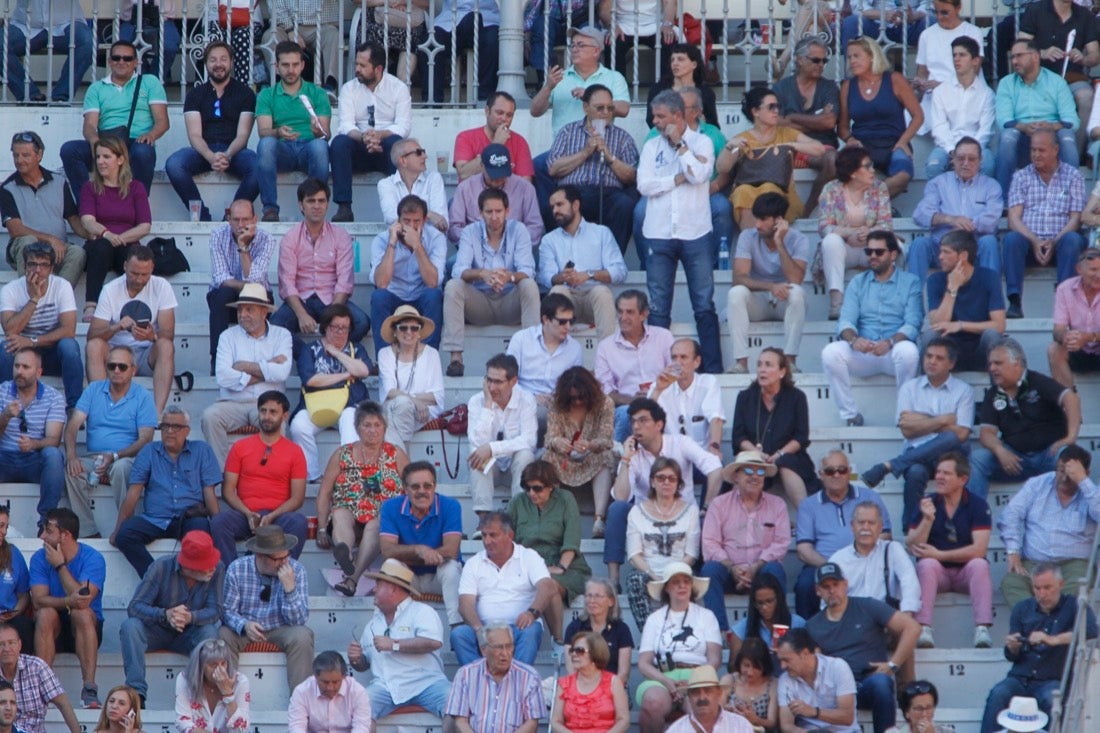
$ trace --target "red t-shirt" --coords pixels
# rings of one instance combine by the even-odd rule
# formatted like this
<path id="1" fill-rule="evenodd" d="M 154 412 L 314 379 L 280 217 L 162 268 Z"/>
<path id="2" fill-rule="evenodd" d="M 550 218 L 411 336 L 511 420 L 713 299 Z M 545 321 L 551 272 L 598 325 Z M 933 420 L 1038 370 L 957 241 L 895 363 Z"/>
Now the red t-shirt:
<path id="1" fill-rule="evenodd" d="M 484 149 L 492 142 L 488 137 L 483 126 L 460 132 L 456 137 L 453 157 L 454 163 L 469 161 L 479 156 Z M 508 150 L 512 161 L 512 174 L 523 177 L 534 177 L 533 162 L 528 143 L 521 135 L 512 131 L 505 146 Z"/>
<path id="2" fill-rule="evenodd" d="M 302 449 L 296 444 L 284 437 L 280 437 L 278 441 L 269 448 L 262 440 L 260 435 L 256 434 L 240 440 L 233 445 L 227 457 L 225 471 L 238 475 L 237 492 L 240 499 L 251 511 L 273 510 L 285 502 L 290 497 L 290 482 L 295 479 L 305 480 L 307 476 L 306 460 Z M 267 453 L 265 464 L 261 463 Z"/>

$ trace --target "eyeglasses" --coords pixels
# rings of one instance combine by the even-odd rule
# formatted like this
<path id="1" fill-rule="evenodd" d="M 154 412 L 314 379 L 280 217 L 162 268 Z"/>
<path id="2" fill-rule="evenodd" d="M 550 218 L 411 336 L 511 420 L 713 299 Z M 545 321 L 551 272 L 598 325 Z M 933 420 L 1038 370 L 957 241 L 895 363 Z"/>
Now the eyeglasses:
<path id="1" fill-rule="evenodd" d="M 604 105 L 590 104 L 589 107 L 594 110 L 598 112 L 603 113 L 611 112 L 615 109 L 613 104 Z"/>
<path id="2" fill-rule="evenodd" d="M 564 318 L 554 317 L 553 319 L 561 326 L 571 326 L 576 322 L 576 318 Z"/>
<path id="3" fill-rule="evenodd" d="M 190 427 L 188 424 L 180 423 L 172 423 L 162 422 L 158 427 L 163 432 L 173 432 L 186 429 Z"/>
<path id="4" fill-rule="evenodd" d="M 416 333 L 420 332 L 422 328 L 420 324 L 401 324 L 396 326 L 396 330 L 403 333 Z"/>
<path id="5" fill-rule="evenodd" d="M 577 646 L 573 646 L 569 648 L 569 653 L 572 655 L 583 655 L 588 653 L 588 649 L 581 647 Z"/>
<path id="6" fill-rule="evenodd" d="M 344 333 L 350 331 L 350 326 L 346 325 L 330 325 L 325 328 L 325 332 L 331 331 L 339 333 Z"/>
<path id="7" fill-rule="evenodd" d="M 425 148 L 417 148 L 406 152 L 401 155 L 402 159 L 411 155 L 416 155 L 418 156 L 427 154 Z"/>
<path id="8" fill-rule="evenodd" d="M 677 483 L 680 479 L 674 474 L 658 474 L 653 477 L 653 483 Z"/>
<path id="9" fill-rule="evenodd" d="M 848 475 L 850 472 L 850 467 L 846 465 L 844 466 L 827 466 L 822 469 L 822 473 L 827 476 L 844 475 Z"/>
<path id="10" fill-rule="evenodd" d="M 136 59 L 136 55 L 128 55 L 112 54 L 109 59 L 114 62 L 131 62 Z"/>
<path id="11" fill-rule="evenodd" d="M 28 426 L 25 409 L 22 409 L 18 415 L 19 425 L 19 429 L 21 433 L 28 433 Z"/>
<path id="12" fill-rule="evenodd" d="M 539 484 L 528 484 L 523 487 L 526 492 L 531 493 L 540 493 L 546 490 L 549 487 Z"/>
<path id="13" fill-rule="evenodd" d="M 109 362 L 107 364 L 107 371 L 115 371 L 124 372 L 130 370 L 130 365 L 125 363 Z"/>
<path id="14" fill-rule="evenodd" d="M 878 248 L 865 247 L 863 250 L 864 254 L 869 257 L 876 256 L 874 257 L 879 257 L 883 256 L 888 252 L 888 248 Z"/>
<path id="15" fill-rule="evenodd" d="M 805 59 L 809 62 L 818 65 L 823 65 L 829 60 L 825 57 L 816 57 L 806 56 Z"/>
<path id="16" fill-rule="evenodd" d="M 259 463 L 262 467 L 266 465 L 271 455 L 274 446 L 266 446 L 266 447 Z"/>
<path id="17" fill-rule="evenodd" d="M 766 468 L 760 468 L 744 467 L 741 470 L 745 475 L 750 476 L 760 476 L 762 477 L 766 475 Z"/>
<path id="18" fill-rule="evenodd" d="M 51 263 L 47 260 L 35 260 L 26 262 L 25 269 L 44 269 L 42 270 L 52 269 Z"/>

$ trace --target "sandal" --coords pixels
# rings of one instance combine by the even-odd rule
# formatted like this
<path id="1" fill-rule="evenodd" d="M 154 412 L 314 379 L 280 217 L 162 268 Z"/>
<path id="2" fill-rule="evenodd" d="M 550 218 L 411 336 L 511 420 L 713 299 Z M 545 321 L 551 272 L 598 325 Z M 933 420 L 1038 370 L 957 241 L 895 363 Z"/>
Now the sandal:
<path id="1" fill-rule="evenodd" d="M 92 303 L 90 303 L 85 305 L 83 312 L 82 318 L 82 322 L 87 323 L 91 323 L 94 317 L 95 312 L 97 305 Z"/>
<path id="2" fill-rule="evenodd" d="M 334 556 L 339 566 L 346 576 L 350 576 L 355 570 L 354 564 L 351 558 L 351 548 L 345 543 L 340 542 L 335 545 L 333 551 Z"/>
<path id="3" fill-rule="evenodd" d="M 345 576 L 343 580 L 333 586 L 335 589 L 347 597 L 351 597 L 356 594 L 357 586 L 357 582 L 352 580 L 352 578 Z"/>

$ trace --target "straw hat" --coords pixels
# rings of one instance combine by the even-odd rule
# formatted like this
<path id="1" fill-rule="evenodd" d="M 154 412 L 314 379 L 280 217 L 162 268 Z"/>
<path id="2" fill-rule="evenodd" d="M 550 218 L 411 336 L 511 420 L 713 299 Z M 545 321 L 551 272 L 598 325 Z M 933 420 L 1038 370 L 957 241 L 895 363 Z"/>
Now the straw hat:
<path id="1" fill-rule="evenodd" d="M 270 311 L 274 311 L 275 307 L 269 298 L 266 288 L 262 285 L 258 283 L 246 283 L 241 290 L 239 295 L 236 301 L 227 304 L 228 307 L 235 308 L 244 304 L 262 305 Z"/>
<path id="2" fill-rule="evenodd" d="M 692 599 L 697 599 L 705 593 L 709 585 L 709 579 L 694 576 L 691 567 L 682 562 L 673 562 L 666 566 L 662 580 L 648 581 L 647 589 L 650 596 L 655 600 L 661 600 L 661 595 L 665 585 L 674 577 L 678 575 L 686 575 L 692 579 Z"/>
<path id="3" fill-rule="evenodd" d="M 746 466 L 764 468 L 766 477 L 772 477 L 776 475 L 778 468 L 775 464 L 771 464 L 766 461 L 762 452 L 757 450 L 745 450 L 736 454 L 734 461 L 722 470 L 722 479 L 730 483 L 734 483 L 738 472 L 742 468 Z"/>
<path id="4" fill-rule="evenodd" d="M 728 686 L 721 684 L 714 667 L 708 664 L 704 664 L 693 669 L 688 680 L 687 689 L 694 689 L 714 687 L 723 687 Z"/>
<path id="5" fill-rule="evenodd" d="M 414 306 L 408 305 L 400 305 L 394 313 L 383 321 L 380 332 L 383 340 L 388 343 L 395 343 L 396 338 L 395 331 L 395 325 L 403 321 L 412 320 L 417 320 L 421 324 L 420 340 L 423 341 L 429 338 L 435 330 L 435 325 L 432 320 L 420 314 Z"/>
<path id="6" fill-rule="evenodd" d="M 376 580 L 391 583 L 407 591 L 414 596 L 419 597 L 420 593 L 413 588 L 414 573 L 407 565 L 396 559 L 391 558 L 384 561 L 379 571 L 364 573 L 365 576 Z"/>

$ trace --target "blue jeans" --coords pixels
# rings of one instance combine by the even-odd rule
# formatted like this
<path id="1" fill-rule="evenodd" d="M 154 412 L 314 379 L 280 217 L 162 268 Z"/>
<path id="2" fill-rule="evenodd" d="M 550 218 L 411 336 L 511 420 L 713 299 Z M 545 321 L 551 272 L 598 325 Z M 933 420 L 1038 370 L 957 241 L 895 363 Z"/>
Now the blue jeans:
<path id="1" fill-rule="evenodd" d="M 712 230 L 710 237 L 713 254 L 713 269 L 718 270 L 718 253 L 722 237 L 726 237 L 732 250 L 736 244 L 733 240 L 733 230 L 732 205 L 728 197 L 720 193 L 710 194 L 710 203 Z M 649 248 L 649 240 L 644 237 L 643 227 L 647 203 L 646 197 L 642 197 L 634 208 L 633 217 L 633 236 L 641 270 L 646 271 Z"/>
<path id="2" fill-rule="evenodd" d="M 907 270 L 919 278 L 923 290 L 930 270 L 939 270 L 938 254 L 939 250 L 939 238 L 934 238 L 926 235 L 915 238 L 910 245 L 907 255 Z M 996 235 L 989 234 L 978 237 L 978 259 L 977 266 L 989 268 L 998 273 L 1001 273 L 1001 264 L 1000 247 Z"/>
<path id="3" fill-rule="evenodd" d="M 1004 251 L 1003 255 L 1006 292 L 1009 296 L 1022 294 L 1022 289 L 1026 265 L 1029 261 L 1034 262 L 1031 244 L 1025 237 L 1017 232 L 1013 231 L 1006 234 L 1003 243 Z M 1078 232 L 1068 232 L 1057 239 L 1054 245 L 1055 251 L 1055 264 L 1058 284 L 1076 275 L 1076 266 L 1079 255 L 1086 248 L 1086 239 Z"/>
<path id="4" fill-rule="evenodd" d="M 1014 172 L 1030 161 L 1030 136 L 1012 127 L 1012 129 L 1000 129 L 996 158 L 996 178 L 1002 189 L 1004 197 L 1007 203 L 1009 189 Z M 1076 168 L 1080 164 L 1074 130 L 1063 127 L 1057 131 L 1059 146 L 1059 159 Z"/>
<path id="5" fill-rule="evenodd" d="M 945 430 L 930 440 L 916 447 L 910 447 L 900 454 L 889 459 L 892 475 L 896 477 L 904 476 L 904 496 L 902 520 L 902 527 L 908 527 L 909 520 L 915 516 L 929 480 L 933 475 L 940 456 L 947 452 L 966 448 L 959 440 L 957 435 L 949 430 Z"/>
<path id="6" fill-rule="evenodd" d="M 153 74 L 167 84 L 170 77 L 172 68 L 181 46 L 181 35 L 177 20 L 164 18 L 163 26 L 164 30 L 163 66 L 159 66 L 159 61 L 156 57 L 156 49 L 160 41 L 158 25 L 146 25 L 143 29 L 142 34 L 144 41 L 150 45 L 143 56 L 142 61 L 142 72 Z M 133 21 L 120 21 L 118 40 L 135 41 L 135 27 Z"/>
<path id="7" fill-rule="evenodd" d="M 616 188 L 605 186 L 602 191 L 602 207 L 601 203 L 601 188 L 596 185 L 578 185 L 581 195 L 581 214 L 585 220 L 601 224 L 611 230 L 621 253 L 625 254 L 631 235 L 631 213 L 634 209 L 638 200 L 635 189 Z"/>
<path id="8" fill-rule="evenodd" d="M 354 141 L 346 135 L 336 135 L 330 145 L 330 154 L 333 188 L 333 201 L 339 204 L 350 204 L 352 200 L 352 177 L 354 172 L 364 173 L 374 171 L 389 175 L 396 171 L 390 157 L 392 147 L 403 138 L 394 133 L 382 139 L 382 151 L 378 153 L 370 153 L 362 143 Z"/>
<path id="9" fill-rule="evenodd" d="M 1060 680 L 1029 680 L 1009 675 L 990 689 L 982 718 L 981 733 L 992 733 L 1002 728 L 996 720 L 999 713 L 1008 707 L 1012 697 L 1017 696 L 1035 697 L 1040 709 L 1048 715 L 1051 713 L 1054 691 L 1060 687 Z"/>
<path id="10" fill-rule="evenodd" d="M 430 713 L 442 718 L 451 686 L 447 679 L 439 679 L 426 687 L 421 692 L 409 699 L 401 702 L 401 706 L 409 705 L 422 707 Z M 383 680 L 376 677 L 365 687 L 370 700 L 372 716 L 375 720 L 387 716 L 399 706 L 395 703 Z"/>
<path id="11" fill-rule="evenodd" d="M 539 72 L 544 72 L 547 67 L 546 49 L 549 48 L 549 57 L 548 62 L 551 67 L 557 63 L 554 54 L 554 48 L 564 43 L 566 24 L 562 9 L 558 3 L 551 3 L 548 28 L 545 22 L 545 15 L 541 10 L 529 34 L 530 44 L 529 64 Z M 588 8 L 580 8 L 571 13 L 571 28 L 577 28 L 588 25 Z"/>
<path id="12" fill-rule="evenodd" d="M 530 665 L 534 665 L 538 651 L 541 645 L 543 630 L 542 621 L 537 621 L 521 631 L 515 624 L 511 624 L 514 640 L 514 660 Z M 450 633 L 450 640 L 452 649 L 457 657 L 460 666 L 469 664 L 480 659 L 481 655 L 477 640 L 476 632 L 467 624 L 462 624 L 453 628 Z"/>
<path id="13" fill-rule="evenodd" d="M 629 405 L 619 405 L 615 407 L 614 424 L 614 440 L 620 442 L 624 441 L 631 433 L 630 424 L 630 418 L 628 414 Z"/>
<path id="14" fill-rule="evenodd" d="M 52 91 L 52 99 L 57 102 L 70 100 L 69 87 L 70 62 L 72 66 L 74 85 L 78 90 L 93 61 L 94 37 L 91 29 L 86 21 L 78 20 L 60 34 L 53 37 L 53 47 L 55 51 L 66 51 L 70 49 L 70 40 L 74 40 L 72 53 L 68 55 L 63 65 L 57 82 Z M 42 29 L 28 41 L 22 31 L 8 22 L 7 71 L 8 86 L 16 100 L 25 101 L 24 86 L 29 85 L 28 94 L 32 97 L 40 95 L 41 91 L 32 78 L 29 82 L 20 57 L 47 48 L 49 35 L 47 29 Z M 74 188 L 74 195 L 79 196 L 79 188 Z"/>
<path id="15" fill-rule="evenodd" d="M 377 287 L 371 294 L 370 307 L 370 322 L 377 325 L 372 334 L 377 355 L 388 344 L 381 337 L 381 325 L 385 319 L 392 315 L 400 305 L 409 304 L 415 306 L 420 313 L 431 320 L 436 324 L 435 332 L 424 343 L 438 350 L 440 342 L 443 311 L 443 294 L 441 288 L 427 288 L 419 297 L 410 301 L 402 300 L 387 290 Z"/>
<path id="16" fill-rule="evenodd" d="M 258 179 L 260 196 L 264 210 L 273 209 L 277 212 L 279 208 L 278 203 L 277 176 L 278 172 L 303 171 L 310 176 L 327 183 L 329 176 L 329 150 L 327 142 L 322 138 L 315 138 L 309 141 L 296 141 L 279 140 L 273 137 L 260 138 L 257 149 L 258 159 L 256 170 Z"/>
<path id="17" fill-rule="evenodd" d="M 190 146 L 178 150 L 169 157 L 165 163 L 165 172 L 171 184 L 184 206 L 188 207 L 190 201 L 203 199 L 193 179 L 195 175 L 212 170 L 209 162 Z M 258 157 L 256 152 L 246 147 L 238 151 L 230 160 L 228 171 L 242 179 L 233 198 L 253 202 L 259 192 L 256 171 Z M 229 148 L 228 144 L 217 143 L 208 145 L 213 152 L 224 152 Z M 211 215 L 204 202 L 202 207 L 203 221 L 211 221 Z"/>
<path id="18" fill-rule="evenodd" d="M 350 299 L 344 303 L 351 313 L 352 321 L 350 339 L 353 343 L 361 341 L 366 335 L 370 326 L 370 318 Z M 299 330 L 298 319 L 294 312 L 285 301 L 270 318 L 271 323 L 288 329 L 293 334 L 297 334 Z M 301 301 L 305 309 L 315 320 L 319 320 L 321 312 L 328 306 L 315 293 Z M 297 353 L 297 342 L 295 350 Z"/>
<path id="19" fill-rule="evenodd" d="M 219 623 L 188 627 L 181 633 L 160 625 L 148 625 L 139 618 L 129 617 L 123 621 L 119 632 L 126 684 L 137 691 L 143 698 L 147 696 L 148 686 L 146 679 L 146 655 L 148 651 L 165 650 L 189 656 L 193 649 L 207 640 L 217 639 L 219 635 Z"/>
<path id="20" fill-rule="evenodd" d="M 880 34 L 880 24 L 878 20 L 867 18 L 862 18 L 862 30 L 860 26 L 861 15 L 853 14 L 841 21 L 841 46 L 846 47 L 849 41 L 861 35 L 874 39 Z M 908 24 L 906 40 L 911 47 L 917 47 L 919 37 L 930 21 L 926 18 Z M 888 26 L 885 36 L 896 43 L 903 43 L 902 25 Z"/>
<path id="21" fill-rule="evenodd" d="M 37 507 L 40 523 L 44 522 L 46 512 L 57 507 L 65 487 L 65 478 L 64 455 L 61 448 L 52 446 L 29 452 L 13 451 L 0 451 L 0 483 L 17 482 L 40 483 L 40 497 Z"/>
<path id="22" fill-rule="evenodd" d="M 936 146 L 926 159 L 926 177 L 930 179 L 946 171 L 950 158 L 950 153 L 942 148 Z M 988 149 L 983 148 L 980 166 L 980 174 L 993 177 L 996 169 L 996 160 L 994 154 Z"/>
<path id="23" fill-rule="evenodd" d="M 67 180 L 75 196 L 79 197 L 79 192 L 88 180 L 93 162 L 91 147 L 85 139 L 66 141 L 60 149 L 60 156 Z M 127 142 L 133 179 L 141 182 L 145 187 L 147 192 L 150 192 L 156 163 L 156 150 L 154 146 L 144 143 L 139 143 L 132 137 Z"/>
<path id="24" fill-rule="evenodd" d="M 75 406 L 83 390 L 84 369 L 82 359 L 82 350 L 75 338 L 62 338 L 53 346 L 37 347 L 42 359 L 43 373 L 50 376 L 61 376 L 65 395 L 66 406 L 71 408 Z M 5 381 L 12 377 L 15 354 L 0 348 L 0 373 Z"/>
<path id="25" fill-rule="evenodd" d="M 634 505 L 633 500 L 622 501 L 618 500 L 612 500 L 607 512 L 604 545 L 603 559 L 605 563 L 617 563 L 622 564 L 625 560 L 625 550 L 627 519 L 630 511 Z"/>
<path id="26" fill-rule="evenodd" d="M 153 559 L 146 546 L 154 540 L 165 538 L 178 539 L 191 530 L 201 530 L 210 534 L 210 520 L 206 517 L 196 517 L 184 519 L 182 516 L 174 518 L 163 530 L 140 515 L 134 515 L 124 521 L 117 531 L 114 544 L 136 571 L 139 578 L 144 576 Z"/>
<path id="27" fill-rule="evenodd" d="M 651 240 L 649 244 L 647 283 L 650 295 L 650 312 L 648 324 L 668 328 L 671 322 L 670 314 L 675 283 L 676 266 L 679 261 L 684 268 L 699 340 L 702 347 L 702 372 L 720 375 L 723 371 L 718 319 L 713 300 L 714 285 L 710 234 L 692 240 Z"/>
<path id="28" fill-rule="evenodd" d="M 1019 482 L 1055 470 L 1057 456 L 1046 450 L 1030 453 L 1021 453 L 1006 445 L 1005 448 L 1020 458 L 1021 472 L 1017 477 L 1006 474 L 994 454 L 984 447 L 978 446 L 973 449 L 970 457 L 971 473 L 967 486 L 970 492 L 985 499 L 988 494 L 990 480 Z"/>
<path id="29" fill-rule="evenodd" d="M 724 598 L 725 590 L 733 588 L 733 575 L 729 569 L 719 561 L 706 561 L 702 567 L 701 576 L 711 579 L 703 600 L 703 605 L 715 615 L 723 632 L 730 628 Z M 783 567 L 778 561 L 767 562 L 759 569 L 758 574 L 769 574 L 777 578 L 782 588 L 786 589 L 786 576 Z"/>
<path id="30" fill-rule="evenodd" d="M 895 725 L 897 709 L 895 691 L 895 681 L 893 676 L 881 673 L 875 673 L 869 675 L 857 684 L 857 708 L 871 710 L 873 719 L 873 733 L 882 733 Z"/>
<path id="31" fill-rule="evenodd" d="M 252 535 L 247 518 L 237 510 L 224 508 L 210 519 L 210 532 L 215 546 L 221 554 L 222 562 L 227 565 L 237 558 L 236 540 L 248 538 Z M 294 535 L 298 541 L 290 551 L 292 557 L 297 560 L 302 552 L 306 541 L 307 521 L 305 515 L 296 511 L 280 515 L 273 523 L 283 528 L 286 534 Z M 259 515 L 267 515 L 270 511 L 259 511 Z"/>

